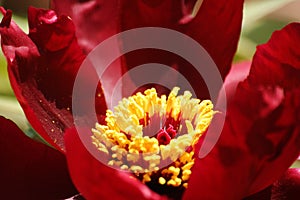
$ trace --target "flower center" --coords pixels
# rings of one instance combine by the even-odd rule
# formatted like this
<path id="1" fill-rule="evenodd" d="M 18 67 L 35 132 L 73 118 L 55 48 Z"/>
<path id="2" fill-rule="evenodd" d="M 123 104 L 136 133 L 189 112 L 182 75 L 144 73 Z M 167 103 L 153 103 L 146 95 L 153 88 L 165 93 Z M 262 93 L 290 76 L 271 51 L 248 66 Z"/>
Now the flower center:
<path id="1" fill-rule="evenodd" d="M 131 172 L 136 177 L 148 185 L 164 186 L 174 188 L 186 188 L 188 184 L 188 180 L 192 172 L 191 169 L 194 165 L 195 145 L 198 141 L 209 125 L 214 114 L 212 101 L 207 100 L 201 101 L 192 97 L 192 95 L 189 91 L 185 91 L 183 95 L 178 95 L 179 88 L 175 87 L 170 93 L 167 99 L 165 95 L 158 97 L 155 88 L 146 90 L 144 94 L 138 93 L 128 98 L 124 98 L 114 109 L 114 112 L 107 110 L 106 115 L 106 124 L 102 125 L 97 123 L 95 129 L 92 129 L 93 134 L 92 139 L 93 143 L 99 151 L 104 152 L 109 158 L 107 164 L 114 167 Z"/>

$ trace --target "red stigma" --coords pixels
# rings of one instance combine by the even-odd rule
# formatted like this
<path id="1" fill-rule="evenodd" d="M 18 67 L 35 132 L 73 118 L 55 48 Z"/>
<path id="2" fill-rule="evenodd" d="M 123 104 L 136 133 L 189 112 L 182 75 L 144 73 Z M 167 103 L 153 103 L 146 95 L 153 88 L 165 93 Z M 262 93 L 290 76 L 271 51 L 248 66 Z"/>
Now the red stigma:
<path id="1" fill-rule="evenodd" d="M 157 137 L 157 139 L 160 145 L 163 144 L 161 145 L 165 145 L 169 144 L 172 138 L 170 136 L 164 129 L 162 129 L 158 132 Z"/>

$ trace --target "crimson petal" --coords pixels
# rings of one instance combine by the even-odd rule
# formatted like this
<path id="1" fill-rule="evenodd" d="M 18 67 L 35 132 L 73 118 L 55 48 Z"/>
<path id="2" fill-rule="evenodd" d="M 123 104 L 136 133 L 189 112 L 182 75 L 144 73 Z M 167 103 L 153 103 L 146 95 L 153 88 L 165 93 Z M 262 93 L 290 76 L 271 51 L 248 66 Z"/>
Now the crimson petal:
<path id="1" fill-rule="evenodd" d="M 71 112 L 72 94 L 73 85 L 76 74 L 81 64 L 85 57 L 78 45 L 76 39 L 74 26 L 71 20 L 65 16 L 58 17 L 54 12 L 41 9 L 29 8 L 29 23 L 30 33 L 28 37 L 11 19 L 11 13 L 7 12 L 3 9 L 1 10 L 4 16 L 1 25 L 2 48 L 8 62 L 8 68 L 11 84 L 18 99 L 29 121 L 37 132 L 52 145 L 63 150 L 64 148 L 63 136 L 65 128 L 73 126 L 73 121 Z M 98 99 L 102 104 L 101 108 L 106 109 L 104 97 Z"/>
<path id="2" fill-rule="evenodd" d="M 225 78 L 229 71 L 231 66 L 232 60 L 236 50 L 240 32 L 241 28 L 242 14 L 244 0 L 231 0 L 227 1 L 213 0 L 204 0 L 199 11 L 197 15 L 185 28 L 186 34 L 190 36 L 196 40 L 206 49 L 213 59 L 218 67 L 223 78 Z"/>
<path id="3" fill-rule="evenodd" d="M 64 1 L 56 0 L 51 0 L 51 7 L 60 14 L 69 15 L 73 20 L 76 27 L 76 34 L 80 45 L 86 54 L 89 52 L 101 42 L 111 36 L 117 33 L 119 28 L 118 25 L 118 1 L 116 0 L 107 1 L 99 0 L 88 1 L 68 0 Z"/>
<path id="4" fill-rule="evenodd" d="M 218 142 L 208 156 L 202 159 L 197 159 L 193 171 L 189 184 L 189 188 L 185 194 L 185 199 L 191 199 L 197 194 L 204 198 L 217 199 L 240 199 L 261 190 L 271 184 L 282 175 L 299 155 L 300 147 L 300 128 L 299 123 L 300 101 L 300 89 L 299 81 L 294 81 L 299 79 L 299 48 L 296 47 L 300 38 L 300 24 L 291 24 L 274 34 L 268 43 L 259 47 L 254 58 L 248 78 L 238 84 L 237 89 L 229 104 L 223 130 Z M 219 125 L 219 120 L 222 114 L 217 114 L 214 118 L 211 124 L 212 128 Z M 215 188 L 212 194 L 210 188 Z M 289 73 L 292 68 L 294 73 Z M 276 58 L 270 55 L 276 55 Z M 279 75 L 282 79 L 278 79 Z"/>
<path id="5" fill-rule="evenodd" d="M 107 1 L 99 0 L 88 1 L 66 0 L 67 1 L 52 0 L 51 3 L 52 8 L 56 10 L 60 14 L 68 15 L 72 18 L 74 23 L 76 27 L 76 36 L 78 39 L 78 43 L 83 50 L 86 55 L 92 50 L 99 44 L 110 37 L 118 33 L 119 28 L 118 9 L 118 1 L 116 0 Z M 122 96 L 121 91 L 117 91 L 113 94 L 113 92 L 118 81 L 122 74 L 121 64 L 121 60 L 117 58 L 110 66 L 103 66 L 107 67 L 104 73 L 101 78 L 102 88 L 103 88 L 105 97 L 108 106 L 113 100 L 111 99 L 114 94 L 120 94 L 113 97 L 116 99 L 121 100 Z M 114 45 L 118 46 L 118 42 L 114 40 L 113 44 L 110 42 L 110 47 Z M 104 104 L 100 100 L 100 104 Z M 96 60 L 94 57 L 92 61 Z M 97 67 L 104 67 L 99 65 Z M 99 52 L 94 52 L 96 54 Z"/>
<path id="6" fill-rule="evenodd" d="M 153 1 L 145 0 L 134 0 L 129 3 L 126 1 L 115 1 L 110 2 L 99 0 L 81 2 L 81 1 L 70 0 L 66 1 L 52 0 L 52 7 L 61 13 L 68 14 L 74 19 L 80 44 L 88 52 L 103 40 L 119 32 L 135 28 L 151 26 L 168 28 L 176 30 L 186 34 L 201 44 L 210 54 L 217 65 L 223 78 L 225 77 L 229 70 L 236 49 L 241 27 L 243 0 L 236 0 L 224 1 L 216 0 L 204 0 L 196 16 L 191 16 L 191 11 L 197 3 L 195 0 L 180 0 L 176 1 L 168 0 L 157 0 Z M 125 72 L 136 66 L 147 63 L 160 63 L 174 67 L 182 74 L 187 77 L 196 92 L 198 97 L 202 99 L 209 98 L 207 88 L 201 76 L 194 67 L 183 59 L 171 53 L 155 49 L 144 49 L 125 54 Z M 87 18 L 92 19 L 87 22 Z M 126 43 L 122 45 L 131 45 Z"/>
<path id="7" fill-rule="evenodd" d="M 224 79 L 230 68 L 233 56 L 235 52 L 240 33 L 242 16 L 243 0 L 234 1 L 204 0 L 196 16 L 183 23 L 182 19 L 187 18 L 186 10 L 190 10 L 191 5 L 195 5 L 195 1 L 178 1 L 166 0 L 154 1 L 145 0 L 143 1 L 135 0 L 130 3 L 123 1 L 121 12 L 121 26 L 122 30 L 126 30 L 141 27 L 151 26 L 168 28 L 179 31 L 189 36 L 195 40 L 205 48 L 215 62 L 219 69 L 221 75 Z M 156 49 L 143 49 L 126 55 L 126 62 L 128 70 L 136 66 L 146 63 L 161 63 L 170 66 L 178 66 L 178 71 L 186 77 L 196 92 L 198 98 L 203 99 L 211 98 L 208 94 L 207 88 L 201 76 L 194 67 L 182 58 L 174 54 Z"/>
<path id="8" fill-rule="evenodd" d="M 101 199 L 166 199 L 153 192 L 145 185 L 128 174 L 111 168 L 103 164 L 98 160 L 91 155 L 83 145 L 77 133 L 75 128 L 67 130 L 65 135 L 66 151 L 67 159 L 70 172 L 73 181 L 76 186 L 85 198 L 92 200 Z M 80 131 L 90 132 L 90 130 L 82 128 Z"/>
<path id="9" fill-rule="evenodd" d="M 300 194 L 300 169 L 298 168 L 291 168 L 277 181 L 273 184 L 272 191 L 272 199 L 275 200 L 287 199 L 291 200 L 295 199 L 295 200 L 299 198 Z"/>
<path id="10" fill-rule="evenodd" d="M 0 116 L 0 172 L 1 182 L 0 193 L 2 199 L 60 199 L 69 197 L 73 195 L 77 192 L 71 181 L 68 173 L 67 164 L 64 155 L 50 147 L 32 140 L 23 134 L 23 132 L 12 122 Z"/>
<path id="11" fill-rule="evenodd" d="M 279 180 L 278 180 L 270 186 L 265 189 L 262 191 L 244 199 L 245 200 L 271 200 L 269 199 L 276 200 L 283 200 L 281 199 L 295 200 L 299 199 L 300 193 L 300 169 L 298 168 L 290 168 L 281 176 Z"/>

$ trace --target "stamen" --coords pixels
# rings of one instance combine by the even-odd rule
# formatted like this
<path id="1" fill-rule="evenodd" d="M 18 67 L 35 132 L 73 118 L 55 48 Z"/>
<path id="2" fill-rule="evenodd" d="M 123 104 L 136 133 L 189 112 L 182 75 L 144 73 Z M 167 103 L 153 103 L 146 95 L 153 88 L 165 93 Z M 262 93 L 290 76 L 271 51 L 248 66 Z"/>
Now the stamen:
<path id="1" fill-rule="evenodd" d="M 192 98 L 192 94 L 186 90 L 183 95 L 178 95 L 179 88 L 175 87 L 170 93 L 167 99 L 165 95 L 158 97 L 154 88 L 145 91 L 144 94 L 138 93 L 128 98 L 124 98 L 113 110 L 115 111 L 107 110 L 106 115 L 106 124 L 101 125 L 97 123 L 94 129 L 92 129 L 93 134 L 92 138 L 92 142 L 98 150 L 109 157 L 108 165 L 129 171 L 144 183 L 148 185 L 156 184 L 166 187 L 183 188 L 187 188 L 188 184 L 188 180 L 192 172 L 191 170 L 194 164 L 195 146 L 201 136 L 206 130 L 210 123 L 214 113 L 212 101 L 206 100 L 202 101 Z"/>

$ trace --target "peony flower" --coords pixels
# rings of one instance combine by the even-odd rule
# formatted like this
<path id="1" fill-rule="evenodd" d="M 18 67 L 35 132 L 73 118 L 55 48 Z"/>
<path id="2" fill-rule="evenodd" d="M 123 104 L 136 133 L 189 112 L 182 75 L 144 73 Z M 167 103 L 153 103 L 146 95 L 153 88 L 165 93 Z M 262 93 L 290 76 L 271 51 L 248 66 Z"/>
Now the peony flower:
<path id="1" fill-rule="evenodd" d="M 198 11 L 194 14 L 199 2 L 189 1 L 185 4 L 169 1 L 134 1 L 130 3 L 115 1 L 106 2 L 92 1 L 80 3 L 71 0 L 62 2 L 54 1 L 53 8 L 57 10 L 58 16 L 54 11 L 30 8 L 28 16 L 30 32 L 27 36 L 11 19 L 11 12 L 0 9 L 4 16 L 0 28 L 2 48 L 7 60 L 10 80 L 16 96 L 33 128 L 47 141 L 60 152 L 24 138 L 15 125 L 1 117 L 1 146 L 6 154 L 1 155 L 2 160 L 6 160 L 4 171 L 19 172 L 18 179 L 12 175 L 4 176 L 8 183 L 18 181 L 17 188 L 28 181 L 19 177 L 28 172 L 34 184 L 23 190 L 24 198 L 65 198 L 76 193 L 66 171 L 65 156 L 72 181 L 80 193 L 87 199 L 166 199 L 167 197 L 189 199 L 241 199 L 260 191 L 267 187 L 280 178 L 299 154 L 299 79 L 299 52 L 297 45 L 300 39 L 300 25 L 296 22 L 273 34 L 268 43 L 258 47 L 252 62 L 235 66 L 229 71 L 240 33 L 243 1 L 204 1 Z M 79 68 L 88 53 L 100 42 L 121 31 L 144 26 L 156 26 L 174 29 L 191 37 L 201 44 L 212 57 L 225 81 L 224 86 L 227 97 L 220 93 L 219 100 L 226 98 L 228 103 L 226 117 L 222 105 L 206 112 L 214 117 L 201 122 L 205 126 L 200 134 L 193 135 L 194 139 L 185 153 L 195 153 L 187 161 L 191 166 L 186 172 L 181 168 L 178 173 L 176 168 L 185 166 L 187 162 L 176 160 L 172 163 L 174 170 L 168 168 L 169 178 L 161 171 L 157 180 L 146 172 L 140 176 L 138 171 L 126 172 L 110 168 L 92 156 L 83 145 L 73 124 L 72 107 L 72 89 Z M 149 56 L 173 67 L 185 76 L 193 73 L 191 66 L 181 60 L 163 52 L 150 50 L 125 55 L 125 70 L 148 61 Z M 93 132 L 95 138 L 98 133 L 107 134 L 102 129 L 112 128 L 103 122 L 104 116 L 109 123 L 106 102 L 104 96 L 108 92 L 100 87 L 109 79 L 102 79 L 95 94 L 96 108 L 100 123 Z M 203 140 L 210 135 L 205 132 L 208 125 L 213 131 L 224 117 L 225 122 L 220 138 L 210 153 L 205 157 L 200 159 L 197 154 Z M 168 119 L 175 120 L 170 122 L 167 127 L 158 133 L 155 141 L 166 146 L 176 140 L 173 134 L 179 134 L 176 122 L 179 113 L 172 114 L 167 109 Z M 200 76 L 194 75 L 190 80 L 199 98 L 209 97 L 206 86 Z M 282 189 L 278 189 L 281 182 L 277 182 L 271 191 L 267 189 L 266 194 L 273 197 L 280 194 L 286 196 L 291 193 L 283 186 L 289 184 L 284 176 Z M 41 174 L 45 174 L 45 179 L 41 178 L 41 182 L 47 181 L 47 187 L 42 187 L 34 182 Z M 101 138 L 96 138 L 103 151 L 114 151 L 104 146 Z M 298 170 L 292 170 L 288 176 L 297 181 Z M 170 93 L 169 99 L 177 100 L 176 90 Z M 49 181 L 53 173 L 62 182 Z M 7 195 L 20 195 L 11 193 L 11 184 L 7 184 Z M 81 127 L 88 135 L 94 127 Z M 32 163 L 42 167 L 36 175 Z M 87 73 L 86 83 L 88 87 L 92 75 Z M 191 124 L 197 133 L 199 124 Z M 172 109 L 177 109 L 176 103 L 170 103 Z M 23 159 L 29 155 L 38 155 L 30 157 L 32 161 Z M 20 164 L 20 169 L 10 167 Z M 146 125 L 147 118 L 140 124 Z M 37 154 L 44 150 L 46 154 Z M 168 185 L 170 180 L 176 183 Z M 122 137 L 115 137 L 114 142 Z M 189 109 L 180 111 L 188 113 Z M 20 138 L 22 146 L 16 138 Z M 57 184 L 62 186 L 54 189 Z M 17 145 L 20 151 L 15 151 Z M 155 95 L 154 91 L 148 94 Z"/>

